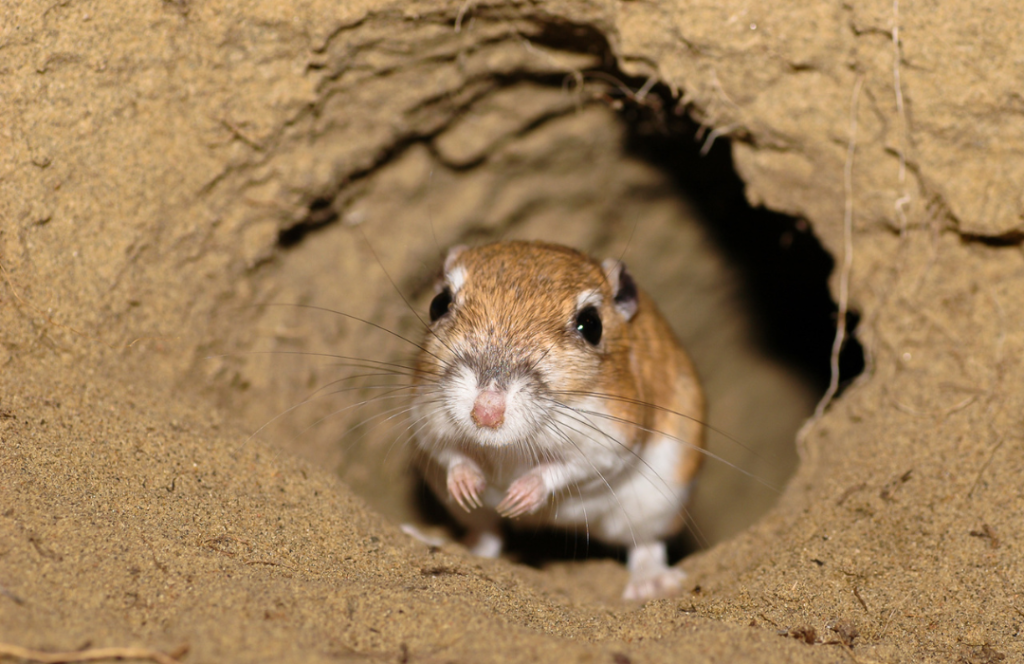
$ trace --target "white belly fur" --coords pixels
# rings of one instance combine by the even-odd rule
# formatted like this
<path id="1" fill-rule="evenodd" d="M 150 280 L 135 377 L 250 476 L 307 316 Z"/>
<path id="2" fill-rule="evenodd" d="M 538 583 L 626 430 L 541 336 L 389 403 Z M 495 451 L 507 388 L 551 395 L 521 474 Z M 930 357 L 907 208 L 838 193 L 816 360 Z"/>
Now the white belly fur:
<path id="1" fill-rule="evenodd" d="M 552 472 L 564 472 L 577 479 L 551 497 L 546 506 L 531 514 L 511 520 L 514 527 L 554 526 L 582 533 L 606 543 L 630 547 L 659 540 L 670 534 L 687 499 L 690 486 L 676 481 L 676 471 L 686 444 L 663 435 L 652 434 L 644 445 L 631 449 L 621 443 L 627 425 L 579 412 L 558 414 L 564 436 L 549 432 L 535 441 L 537 448 L 558 451 L 561 461 Z M 498 517 L 494 510 L 513 481 L 531 468 L 529 464 L 506 465 L 500 472 L 491 467 L 486 470 L 487 488 L 481 497 L 485 506 L 467 513 L 448 499 L 443 464 L 434 462 L 424 469 L 427 480 L 437 495 L 449 505 L 455 518 L 469 528 L 491 527 Z M 478 458 L 489 451 L 466 443 L 458 446 L 469 456 Z M 580 405 L 581 410 L 600 412 L 601 404 L 597 399 Z M 420 448 L 437 462 L 437 446 L 422 443 Z"/>
<path id="2" fill-rule="evenodd" d="M 680 442 L 656 434 L 643 446 L 633 450 L 619 446 L 617 450 L 621 469 L 618 473 L 603 472 L 599 475 L 591 468 L 593 477 L 553 496 L 549 507 L 517 520 L 524 525 L 551 525 L 581 532 L 606 543 L 629 546 L 660 540 L 669 535 L 688 497 L 689 484 L 681 484 L 673 478 L 683 449 Z"/>

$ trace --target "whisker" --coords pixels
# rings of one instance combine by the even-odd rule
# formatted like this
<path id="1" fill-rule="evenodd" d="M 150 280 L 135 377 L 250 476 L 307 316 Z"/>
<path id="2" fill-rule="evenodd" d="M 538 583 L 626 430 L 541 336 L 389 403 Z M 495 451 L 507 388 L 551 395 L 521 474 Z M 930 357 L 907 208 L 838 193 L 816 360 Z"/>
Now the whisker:
<path id="1" fill-rule="evenodd" d="M 776 493 L 781 494 L 780 490 L 751 472 L 744 469 L 720 456 L 690 442 L 659 430 L 646 427 L 626 419 L 591 410 L 561 404 L 565 407 L 579 413 L 584 413 L 616 422 L 629 425 L 646 432 L 661 435 L 678 442 L 706 456 L 725 465 L 755 481 Z"/>
<path id="2" fill-rule="evenodd" d="M 242 351 L 209 355 L 204 359 L 216 359 L 228 357 L 238 357 L 248 355 L 293 355 L 309 357 L 316 357 L 368 363 L 383 366 L 388 366 L 417 374 L 428 373 L 440 376 L 438 372 L 400 364 L 359 357 L 348 356 L 322 352 L 273 350 L 261 351 Z"/>
<path id="3" fill-rule="evenodd" d="M 390 413 L 401 410 L 403 406 L 399 406 L 370 416 L 349 428 L 347 433 L 350 433 L 367 424 L 375 418 L 387 416 Z M 374 426 L 366 430 L 355 440 L 350 442 L 350 446 L 354 446 L 360 442 L 376 428 L 401 413 L 396 413 L 394 415 L 374 424 Z M 428 399 L 420 402 L 422 404 L 433 404 L 440 403 L 440 399 Z M 387 398 L 407 398 L 407 395 L 395 395 Z M 410 411 L 415 407 L 411 403 L 406 410 Z"/>
<path id="4" fill-rule="evenodd" d="M 327 383 L 321 386 L 296 403 L 276 415 L 259 427 L 243 441 L 243 446 L 257 436 L 266 428 L 284 416 L 322 396 L 325 396 L 324 392 L 329 388 L 345 381 L 360 376 L 348 376 Z M 389 387 L 396 387 L 394 384 L 390 384 L 385 386 L 357 386 L 327 393 L 327 395 L 339 394 L 348 391 L 365 388 L 369 389 Z M 391 375 L 389 374 L 379 374 L 382 375 Z"/>
<path id="5" fill-rule="evenodd" d="M 378 369 L 382 371 L 389 371 L 396 374 L 409 376 L 426 375 L 439 376 L 438 372 L 431 369 L 422 369 L 417 367 L 397 363 L 385 362 L 364 357 L 354 358 L 356 357 L 334 356 L 340 361 L 328 363 L 327 366 L 336 367 L 344 367 L 374 369 Z"/>
<path id="6" fill-rule="evenodd" d="M 410 422 L 402 436 L 393 440 L 386 453 L 382 463 L 386 464 L 391 452 L 400 442 L 403 446 L 412 440 L 421 430 L 427 426 L 429 417 L 429 413 L 425 413 L 424 415 Z M 403 436 L 406 440 L 401 440 Z"/>
<path id="7" fill-rule="evenodd" d="M 686 414 L 655 404 L 627 397 L 597 392 L 578 390 L 562 390 L 551 393 L 560 395 L 583 396 L 592 397 L 644 407 L 674 415 L 694 422 L 701 425 L 708 430 L 721 436 L 742 449 L 750 453 L 762 461 L 770 463 L 770 459 L 765 458 L 754 449 L 720 429 L 711 425 L 707 422 L 691 415 Z"/>
<path id="8" fill-rule="evenodd" d="M 359 231 L 364 241 L 391 285 L 410 311 L 416 318 L 427 332 L 434 336 L 445 348 L 454 354 L 454 350 L 435 332 L 431 326 L 426 323 L 399 288 L 380 259 L 372 245 L 360 227 Z M 434 357 L 444 364 L 443 360 L 435 354 L 428 351 L 422 346 L 416 346 Z"/>
<path id="9" fill-rule="evenodd" d="M 630 517 L 619 499 L 617 494 L 603 474 L 583 452 L 575 441 L 563 431 L 549 422 L 544 425 L 548 430 L 563 438 L 567 442 L 577 449 L 581 458 L 585 459 L 592 469 L 604 484 L 626 518 L 630 531 L 630 537 L 635 547 L 637 545 L 634 528 Z"/>
<path id="10" fill-rule="evenodd" d="M 668 484 L 657 470 L 631 448 L 608 434 L 592 423 L 570 416 L 575 421 L 585 424 L 600 433 L 616 444 L 627 450 L 662 483 L 660 487 L 648 474 L 643 474 L 644 478 L 659 492 L 668 504 L 674 502 L 673 498 L 664 492 L 671 490 Z M 704 535 L 697 522 L 684 503 L 677 512 L 691 529 L 703 548 L 708 548 L 708 539 Z M 589 439 L 598 444 L 599 442 L 590 435 Z M 559 411 L 558 415 L 564 416 L 568 413 Z M 563 408 L 570 409 L 560 404 Z M 585 435 L 582 431 L 579 435 Z"/>
<path id="11" fill-rule="evenodd" d="M 574 421 L 589 427 L 602 434 L 616 446 L 628 452 L 633 458 L 637 462 L 649 471 L 651 475 L 640 473 L 654 489 L 658 491 L 667 504 L 672 504 L 674 500 L 670 494 L 671 488 L 658 471 L 653 468 L 645 459 L 629 446 L 601 430 L 594 424 L 584 419 L 562 411 L 557 411 L 552 415 L 566 416 Z M 591 435 L 567 424 L 561 420 L 557 420 L 560 425 L 565 426 L 579 435 L 584 436 L 596 444 L 601 445 L 599 441 Z M 651 474 L 661 482 L 660 486 L 652 479 Z"/>
<path id="12" fill-rule="evenodd" d="M 430 351 L 426 347 L 411 340 L 391 330 L 384 326 L 365 319 L 330 308 L 307 304 L 270 302 L 252 306 L 261 306 L 294 307 L 324 312 L 344 317 L 367 325 L 384 332 L 408 344 L 433 357 L 444 366 L 450 366 L 443 359 Z M 415 312 L 406 300 L 406 305 Z M 424 322 L 420 319 L 421 323 L 429 329 Z M 399 295 L 405 300 L 399 290 Z M 390 274 L 387 279 L 391 279 Z"/>
<path id="13" fill-rule="evenodd" d="M 391 391 L 381 395 L 376 395 L 373 397 L 333 411 L 316 420 L 300 431 L 292 440 L 293 441 L 313 428 L 318 426 L 327 420 L 337 416 L 349 410 L 380 401 L 397 398 L 407 398 L 406 394 L 394 394 L 403 390 L 414 389 L 417 385 L 395 386 L 388 385 L 381 388 L 395 388 Z M 353 428 L 359 427 L 362 423 Z M 364 421 L 369 421 L 372 417 Z"/>
<path id="14" fill-rule="evenodd" d="M 375 429 L 393 420 L 398 417 L 405 415 L 413 411 L 416 406 L 410 405 L 403 405 L 386 410 L 372 417 L 366 419 L 349 431 L 354 431 L 356 428 L 364 426 L 377 417 L 383 418 L 365 431 L 353 444 L 357 443 L 370 433 Z M 394 446 L 394 440 L 389 448 Z"/>
<path id="15" fill-rule="evenodd" d="M 358 385 L 341 388 L 326 393 L 327 396 L 333 396 L 349 392 L 362 390 L 389 389 L 394 388 L 395 391 L 413 389 L 418 386 L 414 384 L 401 384 L 387 383 L 389 384 L 365 385 Z M 353 406 L 366 405 L 381 399 L 390 398 L 398 398 L 394 396 L 381 395 L 377 395 L 357 404 L 353 404 Z M 404 398 L 407 396 L 403 394 L 398 396 Z"/>
<path id="16" fill-rule="evenodd" d="M 372 372 L 372 373 L 353 374 L 331 381 L 326 386 L 338 384 L 353 380 L 371 378 L 405 380 L 413 377 L 401 374 Z M 395 382 L 377 385 L 369 384 L 359 384 L 344 388 L 344 392 L 362 388 L 375 389 L 386 385 L 393 386 L 408 386 L 412 387 L 417 385 L 417 383 L 396 383 Z M 340 392 L 331 392 L 331 394 L 336 394 Z"/>
<path id="17" fill-rule="evenodd" d="M 589 524 L 589 519 L 582 491 L 578 480 L 565 487 L 571 499 L 574 488 L 579 501 L 579 505 L 583 512 L 584 520 L 585 549 L 584 556 L 589 555 L 589 545 L 590 541 Z M 578 559 L 578 526 L 575 524 L 572 530 L 566 529 L 566 537 L 572 534 L 573 540 L 573 560 Z M 557 519 L 560 504 L 556 504 L 556 510 L 555 515 Z"/>
<path id="18" fill-rule="evenodd" d="M 346 438 L 346 448 L 351 448 L 357 445 L 376 429 L 387 422 L 397 417 L 404 415 L 413 410 L 414 406 L 403 404 L 398 406 L 384 410 L 362 420 L 358 423 L 348 429 L 344 437 Z M 385 418 L 364 429 L 363 433 L 354 439 L 348 439 L 355 430 L 364 427 L 374 420 L 380 418 Z"/>
<path id="19" fill-rule="evenodd" d="M 631 447 L 616 439 L 606 432 L 602 430 L 593 423 L 585 420 L 581 417 L 575 417 L 568 415 L 573 420 L 589 427 L 602 434 L 613 443 L 629 453 L 632 457 L 662 482 L 660 487 L 648 476 L 644 475 L 653 488 L 659 491 L 667 503 L 673 502 L 672 496 L 666 494 L 671 488 L 658 472 L 641 456 Z M 571 429 L 581 436 L 585 436 L 596 444 L 602 445 L 597 439 L 560 421 L 559 423 Z M 567 415 L 567 413 L 560 411 L 555 411 L 559 415 Z M 571 411 L 572 409 L 560 404 L 563 409 Z"/>
<path id="20" fill-rule="evenodd" d="M 580 499 L 580 505 L 584 515 L 585 543 L 585 549 L 584 556 L 589 555 L 590 534 L 589 529 L 589 518 L 586 509 L 585 501 L 582 500 L 582 490 L 579 485 L 579 482 L 574 482 Z M 574 557 L 576 552 L 575 547 L 575 539 L 574 542 Z"/>

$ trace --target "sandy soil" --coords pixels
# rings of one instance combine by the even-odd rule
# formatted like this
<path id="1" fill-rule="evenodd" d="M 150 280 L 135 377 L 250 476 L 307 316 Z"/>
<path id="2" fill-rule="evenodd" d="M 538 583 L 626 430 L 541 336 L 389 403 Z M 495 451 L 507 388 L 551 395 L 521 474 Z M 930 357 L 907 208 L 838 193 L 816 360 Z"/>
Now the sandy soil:
<path id="1" fill-rule="evenodd" d="M 245 5 L 178 0 L 113 9 L 85 3 L 7 3 L 0 24 L 0 643 L 49 650 L 145 645 L 184 661 L 1009 662 L 1024 659 L 1022 364 L 1024 353 L 1024 154 L 1019 83 L 1024 41 L 1015 10 L 995 3 L 747 6 L 743 3 L 526 3 L 252 2 Z M 800 440 L 798 466 L 777 504 L 755 523 L 697 506 L 713 548 L 683 560 L 690 582 L 685 596 L 634 606 L 616 600 L 626 573 L 614 560 L 561 561 L 542 568 L 472 558 L 455 543 L 429 549 L 397 530 L 415 495 L 386 427 L 357 442 L 349 430 L 365 413 L 304 431 L 328 410 L 301 409 L 251 438 L 252 431 L 334 375 L 322 364 L 262 351 L 402 354 L 400 346 L 337 319 L 258 305 L 269 301 L 333 306 L 407 333 L 414 323 L 391 283 L 418 302 L 443 245 L 497 235 L 547 237 L 608 254 L 627 245 L 633 218 L 644 220 L 627 257 L 687 341 L 712 392 L 713 421 L 746 440 L 787 441 L 815 396 L 776 360 L 745 341 L 754 323 L 737 306 L 738 279 L 663 173 L 626 148 L 631 112 L 672 115 L 661 95 L 639 93 L 648 77 L 679 94 L 679 108 L 706 126 L 705 138 L 727 136 L 749 201 L 805 220 L 833 256 L 852 256 L 848 299 L 859 311 L 869 369 Z M 776 450 L 777 467 L 749 466 L 754 473 L 780 483 L 791 464 Z M 621 68 L 629 94 L 592 71 Z M 378 477 L 403 476 L 395 492 L 380 492 Z"/>

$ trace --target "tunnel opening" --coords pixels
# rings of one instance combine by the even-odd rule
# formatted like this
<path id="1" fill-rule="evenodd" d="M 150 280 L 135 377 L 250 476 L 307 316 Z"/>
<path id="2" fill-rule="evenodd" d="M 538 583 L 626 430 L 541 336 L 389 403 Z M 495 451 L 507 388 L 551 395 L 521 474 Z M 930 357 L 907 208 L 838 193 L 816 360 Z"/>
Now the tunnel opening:
<path id="1" fill-rule="evenodd" d="M 427 133 L 411 134 L 383 149 L 373 165 L 347 177 L 336 190 L 311 195 L 308 216 L 280 232 L 271 292 L 279 299 L 330 307 L 381 326 L 408 341 L 362 329 L 359 322 L 328 315 L 289 332 L 289 347 L 410 364 L 444 249 L 449 245 L 511 238 L 547 240 L 571 245 L 599 257 L 621 257 L 658 304 L 695 361 L 708 395 L 708 450 L 725 462 L 707 461 L 686 517 L 688 527 L 672 544 L 673 560 L 721 541 L 751 525 L 770 507 L 797 465 L 793 437 L 828 384 L 837 310 L 826 284 L 835 264 L 804 220 L 749 206 L 731 157 L 731 138 L 713 139 L 664 86 L 629 77 L 617 68 L 605 37 L 589 26 L 556 24 L 531 35 L 532 45 L 594 56 L 595 66 L 585 71 L 550 73 L 523 72 L 490 77 Z M 296 416 L 285 435 L 301 453 L 333 466 L 353 488 L 390 519 L 454 530 L 445 510 L 411 469 L 409 425 L 384 407 L 351 408 L 371 393 L 344 389 L 333 397 L 334 404 Z M 586 532 L 528 530 L 509 533 L 513 557 L 534 565 L 595 555 L 621 557 L 622 552 L 591 540 Z M 276 376 L 288 374 L 277 410 L 288 410 L 308 394 L 344 376 L 313 364 L 298 372 L 292 358 L 267 370 Z M 855 335 L 858 313 L 848 314 L 848 337 L 839 360 L 841 388 L 864 370 L 864 355 Z M 324 270 L 329 265 L 336 282 L 308 288 Z M 354 284 L 376 296 L 355 303 Z M 267 325 L 282 325 L 279 310 Z"/>

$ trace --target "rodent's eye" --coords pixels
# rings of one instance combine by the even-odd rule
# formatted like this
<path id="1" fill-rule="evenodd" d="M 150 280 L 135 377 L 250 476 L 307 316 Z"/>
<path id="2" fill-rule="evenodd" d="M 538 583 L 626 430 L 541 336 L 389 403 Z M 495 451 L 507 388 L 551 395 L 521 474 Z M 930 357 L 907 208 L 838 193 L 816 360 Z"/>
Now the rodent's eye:
<path id="1" fill-rule="evenodd" d="M 597 309 L 593 306 L 588 306 L 583 309 L 577 314 L 576 321 L 576 329 L 589 344 L 596 346 L 600 341 L 602 334 L 603 328 L 601 319 Z"/>
<path id="2" fill-rule="evenodd" d="M 431 322 L 435 322 L 449 311 L 452 301 L 452 294 L 450 288 L 446 287 L 439 294 L 435 296 L 431 302 L 429 311 Z"/>

